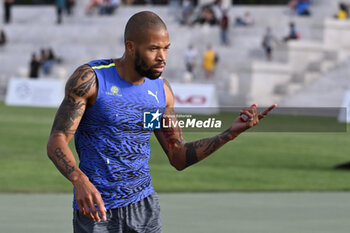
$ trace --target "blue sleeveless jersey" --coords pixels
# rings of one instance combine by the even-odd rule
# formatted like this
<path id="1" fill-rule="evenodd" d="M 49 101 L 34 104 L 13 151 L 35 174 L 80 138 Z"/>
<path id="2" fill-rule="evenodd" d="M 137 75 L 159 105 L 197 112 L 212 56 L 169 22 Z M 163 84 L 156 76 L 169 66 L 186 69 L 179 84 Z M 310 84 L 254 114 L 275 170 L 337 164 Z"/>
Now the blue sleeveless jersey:
<path id="1" fill-rule="evenodd" d="M 119 75 L 112 59 L 92 61 L 88 63 L 96 73 L 98 82 L 98 95 L 96 101 L 93 106 L 85 111 L 75 135 L 75 145 L 80 161 L 79 167 L 85 173 L 101 194 L 103 200 L 105 204 L 106 209 L 121 207 L 137 202 L 150 195 L 153 191 L 148 163 L 150 156 L 150 146 L 149 139 L 154 129 L 144 128 L 144 114 L 148 112 L 152 113 L 158 111 L 162 114 L 165 108 L 165 93 L 162 79 L 153 80 L 146 78 L 143 84 L 137 85 L 132 84 L 122 79 Z M 79 208 L 74 197 L 73 206 L 77 210 Z"/>

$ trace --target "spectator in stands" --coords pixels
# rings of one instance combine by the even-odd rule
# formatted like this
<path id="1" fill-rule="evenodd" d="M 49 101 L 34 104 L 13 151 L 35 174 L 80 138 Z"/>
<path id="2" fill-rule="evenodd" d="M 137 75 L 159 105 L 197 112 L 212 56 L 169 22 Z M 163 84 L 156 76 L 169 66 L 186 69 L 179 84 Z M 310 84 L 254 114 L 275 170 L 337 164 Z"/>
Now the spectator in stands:
<path id="1" fill-rule="evenodd" d="M 62 63 L 62 58 L 56 56 L 52 48 L 48 48 L 47 52 L 48 58 L 49 59 L 56 61 L 54 62 L 59 64 Z"/>
<path id="2" fill-rule="evenodd" d="M 200 24 L 204 24 L 213 25 L 217 24 L 218 20 L 215 17 L 215 15 L 212 9 L 208 6 L 204 6 L 201 10 L 201 11 L 197 18 L 194 20 L 193 24 L 199 23 Z"/>
<path id="3" fill-rule="evenodd" d="M 56 62 L 56 58 L 52 49 L 50 47 L 45 54 L 47 54 L 47 56 L 45 60 L 43 61 L 42 62 L 43 73 L 46 75 L 50 75 L 52 70 L 53 64 L 54 66 Z"/>
<path id="4" fill-rule="evenodd" d="M 57 24 L 61 24 L 62 22 L 62 13 L 66 6 L 66 0 L 56 0 L 55 3 L 56 3 L 57 13 Z"/>
<path id="5" fill-rule="evenodd" d="M 262 46 L 265 52 L 265 54 L 266 60 L 270 61 L 272 60 L 273 44 L 278 42 L 276 37 L 274 36 L 270 27 L 267 27 L 267 28 L 262 40 Z"/>
<path id="6" fill-rule="evenodd" d="M 298 0 L 290 0 L 288 3 L 289 8 L 291 13 L 294 14 L 295 14 L 296 4 L 297 6 Z"/>
<path id="7" fill-rule="evenodd" d="M 6 44 L 7 40 L 6 35 L 4 30 L 0 30 L 0 47 L 4 46 Z"/>
<path id="8" fill-rule="evenodd" d="M 190 25 L 190 19 L 195 9 L 194 0 L 184 0 L 182 4 L 182 9 L 180 23 L 184 25 Z"/>
<path id="9" fill-rule="evenodd" d="M 210 3 L 203 6 L 202 7 L 199 14 L 193 22 L 194 25 L 196 23 L 213 25 L 219 24 L 222 17 L 223 8 L 222 7 L 222 0 L 216 0 L 212 3 Z"/>
<path id="10" fill-rule="evenodd" d="M 290 8 L 292 13 L 295 14 L 303 16 L 307 16 L 311 15 L 310 9 L 311 5 L 311 4 L 310 0 L 290 0 L 288 5 L 289 5 Z"/>
<path id="11" fill-rule="evenodd" d="M 40 63 L 42 64 L 46 61 L 48 57 L 46 53 L 45 49 L 42 48 L 40 51 Z"/>
<path id="12" fill-rule="evenodd" d="M 103 0 L 91 0 L 89 5 L 88 6 L 86 10 L 86 14 L 89 15 L 91 15 L 95 8 L 100 8 L 102 6 L 103 2 Z"/>
<path id="13" fill-rule="evenodd" d="M 29 78 L 37 78 L 39 77 L 39 73 L 40 63 L 35 53 L 34 54 L 33 52 L 32 57 L 30 64 Z"/>
<path id="14" fill-rule="evenodd" d="M 221 34 L 221 44 L 226 46 L 229 45 L 228 36 L 229 23 L 229 19 L 227 14 L 227 10 L 224 10 L 223 12 L 223 16 L 222 16 L 220 24 Z"/>
<path id="15" fill-rule="evenodd" d="M 104 15 L 109 15 L 113 14 L 118 7 L 119 5 L 119 0 L 104 0 L 101 6 L 100 7 L 99 14 Z"/>
<path id="16" fill-rule="evenodd" d="M 250 12 L 246 11 L 243 17 L 237 17 L 235 20 L 235 25 L 238 26 L 250 26 L 254 24 L 254 20 L 251 15 Z"/>
<path id="17" fill-rule="evenodd" d="M 186 71 L 192 74 L 193 74 L 194 69 L 196 65 L 196 62 L 198 57 L 198 53 L 197 51 L 191 43 L 188 47 L 188 48 L 184 53 L 184 58 L 186 69 Z"/>
<path id="18" fill-rule="evenodd" d="M 218 57 L 214 50 L 213 50 L 211 45 L 209 45 L 208 44 L 207 49 L 204 53 L 203 56 L 202 68 L 204 69 L 206 78 L 209 79 L 213 77 L 214 72 L 216 64 L 218 61 Z"/>
<path id="19" fill-rule="evenodd" d="M 339 10 L 335 17 L 338 19 L 343 20 L 347 19 L 349 14 L 348 13 L 348 6 L 344 3 L 339 3 Z"/>
<path id="20" fill-rule="evenodd" d="M 4 4 L 4 21 L 6 24 L 10 23 L 11 19 L 11 8 L 14 2 L 14 0 L 3 0 Z"/>
<path id="21" fill-rule="evenodd" d="M 311 5 L 310 0 L 299 0 L 296 6 L 296 12 L 298 15 L 305 16 L 309 16 L 311 15 L 310 8 Z"/>
<path id="22" fill-rule="evenodd" d="M 295 40 L 300 39 L 301 36 L 299 32 L 297 32 L 295 24 L 292 21 L 289 25 L 290 29 L 289 28 L 289 33 L 285 38 L 284 36 L 284 41 L 286 42 L 290 40 Z"/>
<path id="23" fill-rule="evenodd" d="M 222 4 L 222 0 L 216 0 L 211 4 L 210 8 L 211 8 L 218 23 L 219 23 L 221 18 L 222 18 L 224 9 Z"/>
<path id="24" fill-rule="evenodd" d="M 67 15 L 72 15 L 73 10 L 71 9 L 73 8 L 75 4 L 75 0 L 67 0 L 66 3 L 66 9 Z"/>

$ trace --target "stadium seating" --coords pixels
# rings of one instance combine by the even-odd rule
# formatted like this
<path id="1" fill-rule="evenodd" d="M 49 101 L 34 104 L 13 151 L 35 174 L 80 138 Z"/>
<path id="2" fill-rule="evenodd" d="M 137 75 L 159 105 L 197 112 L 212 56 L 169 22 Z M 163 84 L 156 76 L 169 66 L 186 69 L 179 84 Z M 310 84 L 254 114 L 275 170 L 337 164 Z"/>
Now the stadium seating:
<path id="1" fill-rule="evenodd" d="M 0 75 L 0 95 L 3 99 L 3 90 L 9 78 L 14 76 L 27 77 L 31 53 L 38 52 L 42 48 L 52 47 L 57 55 L 63 59 L 63 63 L 54 67 L 53 76 L 65 80 L 74 70 L 77 66 L 94 59 L 117 57 L 123 53 L 123 31 L 129 16 L 141 10 L 151 10 L 159 14 L 167 24 L 172 43 L 164 75 L 172 82 L 180 82 L 184 80 L 185 67 L 183 61 L 183 54 L 189 43 L 193 43 L 202 55 L 208 43 L 212 44 L 220 58 L 216 71 L 215 79 L 211 81 L 205 80 L 199 61 L 193 82 L 214 82 L 219 92 L 219 101 L 221 105 L 245 105 L 255 101 L 262 106 L 274 102 L 286 105 L 301 104 L 297 101 L 291 101 L 297 92 L 302 92 L 321 77 L 328 77 L 330 72 L 346 61 L 349 54 L 346 50 L 347 46 L 346 42 L 333 41 L 347 32 L 338 28 L 350 28 L 350 22 L 336 22 L 332 18 L 337 8 L 337 1 L 317 0 L 312 9 L 312 17 L 298 17 L 290 15 L 286 6 L 234 6 L 230 8 L 229 15 L 231 23 L 229 33 L 231 47 L 220 46 L 219 28 L 196 25 L 192 27 L 179 25 L 175 18 L 176 9 L 166 6 L 123 6 L 112 16 L 84 15 L 86 1 L 78 1 L 74 15 L 70 17 L 65 16 L 62 25 L 56 25 L 56 14 L 54 6 L 13 6 L 13 23 L 4 26 L 8 39 L 8 44 L 0 50 L 0 59 L 2 63 L 2 71 Z M 276 49 L 273 62 L 265 62 L 261 44 L 262 36 L 268 26 L 272 27 L 274 34 L 280 39 L 288 33 L 288 23 L 294 21 L 302 36 L 300 41 L 279 44 Z M 232 19 L 249 11 L 255 20 L 255 24 L 248 27 L 234 27 Z M 341 104 L 337 102 L 332 105 Z"/>

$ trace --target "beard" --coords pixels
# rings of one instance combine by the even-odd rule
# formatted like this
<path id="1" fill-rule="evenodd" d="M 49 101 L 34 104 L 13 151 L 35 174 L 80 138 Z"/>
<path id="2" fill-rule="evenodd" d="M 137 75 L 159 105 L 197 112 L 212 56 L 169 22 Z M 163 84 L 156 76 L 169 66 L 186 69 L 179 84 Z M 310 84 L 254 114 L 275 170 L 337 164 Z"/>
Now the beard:
<path id="1" fill-rule="evenodd" d="M 146 77 L 152 80 L 158 79 L 161 75 L 162 73 L 157 72 L 152 70 L 153 67 L 160 65 L 158 64 L 157 64 L 148 68 L 149 69 L 145 69 L 147 66 L 146 62 L 142 59 L 138 51 L 137 50 L 135 54 L 134 65 L 135 69 L 137 73 L 144 77 Z M 165 65 L 165 62 L 164 63 Z"/>

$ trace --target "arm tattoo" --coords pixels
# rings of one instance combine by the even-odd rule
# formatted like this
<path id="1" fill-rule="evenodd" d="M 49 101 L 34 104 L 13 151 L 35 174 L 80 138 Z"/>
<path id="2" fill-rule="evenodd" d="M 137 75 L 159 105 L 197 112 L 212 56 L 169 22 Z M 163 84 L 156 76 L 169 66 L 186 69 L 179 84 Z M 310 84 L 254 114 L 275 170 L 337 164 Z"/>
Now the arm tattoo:
<path id="1" fill-rule="evenodd" d="M 62 174 L 68 178 L 69 175 L 75 170 L 74 166 L 70 165 L 71 161 L 67 161 L 66 159 L 66 155 L 63 152 L 61 148 L 57 147 L 54 153 L 56 162 L 55 163 L 56 167 L 59 169 Z M 63 165 L 62 167 L 59 163 L 60 161 Z"/>
<path id="2" fill-rule="evenodd" d="M 185 168 L 192 165 L 203 159 L 211 154 L 219 148 L 228 141 L 231 140 L 230 131 L 229 129 L 222 133 L 216 136 L 199 140 L 193 142 L 185 143 L 180 126 L 175 128 L 171 127 L 170 128 L 162 129 L 166 144 L 167 145 L 162 147 L 167 154 L 169 150 L 173 150 L 175 146 L 184 146 L 186 151 L 185 153 L 186 159 L 185 164 Z M 167 116 L 163 116 L 165 121 L 176 120 L 174 109 L 170 108 L 167 114 L 174 117 L 170 118 Z M 164 84 L 168 87 L 174 97 L 174 94 L 169 83 L 166 79 L 163 79 Z M 176 130 L 178 133 L 178 137 L 174 136 L 176 135 Z"/>
<path id="3" fill-rule="evenodd" d="M 185 144 L 186 148 L 186 163 L 185 167 L 186 167 L 190 166 L 199 161 L 197 154 L 197 150 L 202 149 L 205 145 L 207 140 L 211 140 L 209 139 L 202 139 L 192 142 L 190 142 Z"/>
<path id="4" fill-rule="evenodd" d="M 182 145 L 184 144 L 184 140 L 181 128 L 177 126 L 175 130 L 173 127 L 172 127 L 164 129 L 163 130 L 164 135 L 167 145 L 169 149 L 173 149 L 175 145 Z M 168 116 L 164 116 L 164 120 L 168 122 L 171 121 L 177 121 L 175 112 L 173 107 L 167 109 L 167 113 L 165 114 Z M 163 79 L 164 84 L 168 87 L 170 91 L 172 96 L 174 96 L 174 94 L 171 87 L 169 83 L 166 79 Z M 179 133 L 178 134 L 178 137 L 173 137 L 175 136 L 175 132 Z M 166 154 L 168 150 L 166 148 Z"/>
<path id="5" fill-rule="evenodd" d="M 75 130 L 70 129 L 74 124 L 74 122 L 77 118 L 82 116 L 85 110 L 86 104 L 81 101 L 77 101 L 74 97 L 82 97 L 86 95 L 91 89 L 94 85 L 96 88 L 96 75 L 90 67 L 85 65 L 78 68 L 74 73 L 67 83 L 66 88 L 66 95 L 56 115 L 53 126 L 51 132 L 58 131 L 70 134 L 74 134 Z"/>
<path id="6" fill-rule="evenodd" d="M 69 92 L 74 94 L 79 97 L 81 97 L 87 94 L 90 90 L 92 86 L 96 86 L 96 75 L 95 73 L 90 66 L 85 65 L 78 68 L 76 72 L 75 72 L 67 83 L 67 87 Z M 77 84 L 79 80 L 83 81 L 82 83 L 78 84 Z"/>
<path id="7" fill-rule="evenodd" d="M 186 163 L 185 167 L 188 167 L 198 162 L 197 154 L 196 153 L 196 149 L 194 145 L 196 143 L 189 143 L 187 144 L 186 145 Z"/>
<path id="8" fill-rule="evenodd" d="M 186 150 L 186 167 L 190 166 L 194 164 L 203 159 L 211 154 L 219 148 L 226 142 L 229 141 L 229 129 L 219 135 L 209 138 L 202 139 L 192 142 L 187 143 L 185 144 Z M 198 156 L 198 152 L 200 152 L 200 156 Z"/>
<path id="9" fill-rule="evenodd" d="M 184 142 L 184 140 L 181 128 L 177 126 L 178 127 L 174 128 L 172 127 L 163 129 L 164 136 L 167 144 L 168 149 L 172 149 L 176 146 L 174 145 L 182 145 Z M 173 108 L 171 108 L 167 114 L 169 115 L 165 116 L 164 115 L 164 119 L 168 124 L 169 125 L 169 121 L 176 121 L 176 116 Z M 178 136 L 176 136 L 176 131 L 178 134 Z"/>
<path id="10" fill-rule="evenodd" d="M 80 101 L 76 102 L 76 101 L 72 96 L 68 95 L 67 95 L 63 101 L 56 115 L 51 132 L 59 131 L 64 133 L 73 134 L 75 133 L 75 130 L 70 129 L 74 124 L 75 119 L 83 115 L 85 104 Z"/>
<path id="11" fill-rule="evenodd" d="M 182 145 L 184 142 L 184 140 L 182 130 L 178 125 L 176 128 L 176 130 L 178 134 L 178 138 L 177 138 L 175 143 L 178 145 Z M 177 121 L 176 114 L 173 108 L 172 107 L 169 111 L 169 115 L 170 115 L 174 118 L 171 120 L 176 121 Z M 175 131 L 172 127 L 171 129 L 174 131 Z M 169 85 L 170 91 L 171 89 Z"/>
<path id="12" fill-rule="evenodd" d="M 174 134 L 175 136 L 175 132 L 174 128 L 170 127 L 172 128 L 163 129 L 163 133 L 165 140 L 167 144 L 167 147 L 165 147 L 165 152 L 168 153 L 168 149 L 167 148 L 171 149 L 173 149 L 176 142 L 176 139 L 173 138 Z M 168 124 L 170 120 L 171 119 L 167 116 L 163 117 L 163 118 Z"/>
<path id="13" fill-rule="evenodd" d="M 225 130 L 223 133 L 222 133 L 219 135 L 221 140 L 225 141 L 229 141 L 232 140 L 232 137 L 230 133 L 230 129 Z"/>

